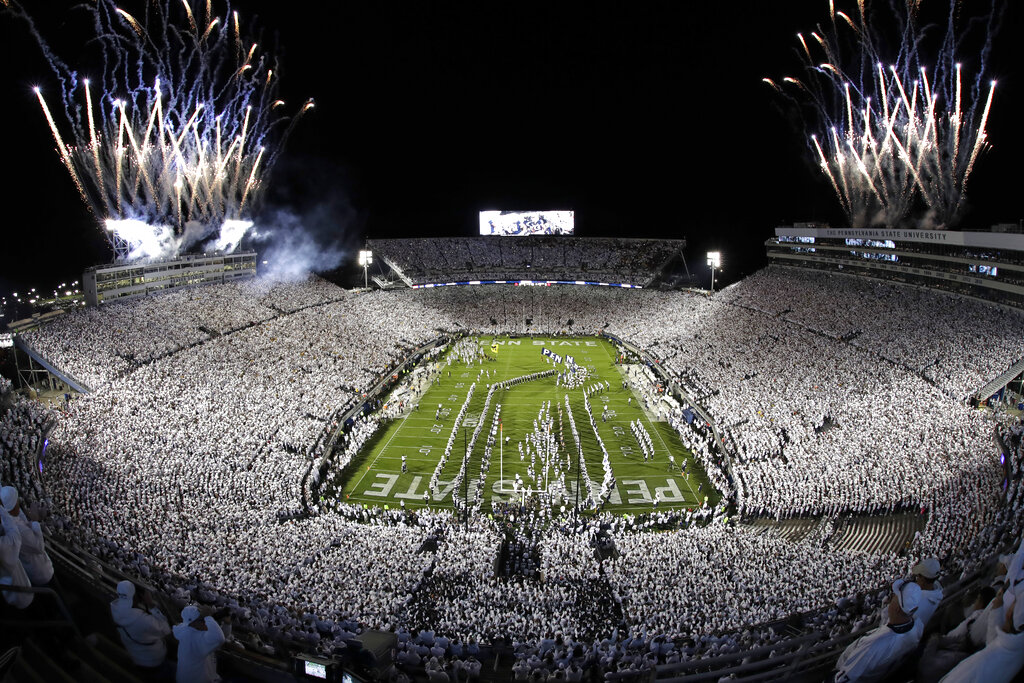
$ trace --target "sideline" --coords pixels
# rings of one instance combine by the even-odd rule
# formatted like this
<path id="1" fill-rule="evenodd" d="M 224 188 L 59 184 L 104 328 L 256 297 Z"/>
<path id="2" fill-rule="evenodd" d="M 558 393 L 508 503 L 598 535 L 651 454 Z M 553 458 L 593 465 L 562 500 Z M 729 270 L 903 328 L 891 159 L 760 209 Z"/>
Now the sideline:
<path id="1" fill-rule="evenodd" d="M 641 412 L 643 412 L 648 419 L 650 424 L 651 429 L 653 430 L 658 437 L 658 439 L 668 455 L 672 455 L 672 450 L 668 447 L 661 435 L 660 432 L 654 425 L 655 422 L 661 422 L 653 419 L 648 415 L 646 410 Z M 606 344 L 601 346 L 612 363 L 615 368 L 619 370 L 619 374 L 624 377 L 625 373 L 619 365 L 615 364 L 614 360 L 611 355 L 608 351 L 608 346 Z M 700 505 L 701 501 L 697 494 L 692 487 L 692 485 L 689 480 L 689 477 L 681 477 L 687 485 L 697 504 Z M 629 387 L 629 391 L 633 393 L 634 397 L 640 400 L 636 395 L 632 388 L 632 384 L 630 382 Z M 691 451 L 690 456 L 691 463 L 696 464 L 695 459 Z M 665 424 L 669 424 L 667 421 Z M 626 378 L 627 380 L 630 378 Z"/>
<path id="2" fill-rule="evenodd" d="M 374 465 L 391 443 L 405 425 L 407 418 L 402 418 L 401 424 L 397 427 L 395 431 L 385 444 L 378 451 L 376 456 L 363 472 L 362 476 L 353 485 L 353 492 L 357 489 L 366 475 L 370 472 Z"/>

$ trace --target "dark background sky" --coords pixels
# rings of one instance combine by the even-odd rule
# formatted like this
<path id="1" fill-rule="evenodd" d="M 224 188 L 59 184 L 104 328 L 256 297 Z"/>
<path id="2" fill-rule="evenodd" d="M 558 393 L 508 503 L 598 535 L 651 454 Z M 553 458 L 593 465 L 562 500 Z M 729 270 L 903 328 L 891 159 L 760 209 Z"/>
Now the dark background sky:
<path id="1" fill-rule="evenodd" d="M 843 221 L 830 189 L 811 163 L 804 134 L 791 110 L 760 79 L 798 72 L 795 33 L 827 18 L 827 0 L 788 0 L 784 3 L 659 1 L 610 3 L 583 1 L 441 3 L 364 0 L 265 2 L 239 0 L 232 6 L 279 38 L 283 97 L 292 105 L 314 97 L 318 107 L 298 126 L 270 180 L 267 207 L 309 214 L 316 230 L 352 249 L 365 237 L 451 236 L 476 234 L 478 209 L 575 208 L 578 235 L 688 238 L 688 260 L 706 276 L 703 255 L 709 247 L 723 250 L 727 282 L 763 265 L 763 243 L 776 225 L 801 220 Z M 3 179 L 0 195 L 4 207 L 0 291 L 76 278 L 84 266 L 108 260 L 105 243 L 61 165 L 31 86 L 54 87 L 53 76 L 21 24 L 0 16 L 4 70 L 0 78 Z M 996 39 L 989 72 L 1000 81 L 989 125 L 992 148 L 979 162 L 969 190 L 971 209 L 961 225 L 977 228 L 1024 218 L 1020 200 L 1024 131 L 1020 125 L 1023 3 L 1010 0 Z M 989 3 L 964 1 L 964 12 Z M 46 3 L 51 15 L 64 2 Z M 128 11 L 143 0 L 123 0 Z"/>

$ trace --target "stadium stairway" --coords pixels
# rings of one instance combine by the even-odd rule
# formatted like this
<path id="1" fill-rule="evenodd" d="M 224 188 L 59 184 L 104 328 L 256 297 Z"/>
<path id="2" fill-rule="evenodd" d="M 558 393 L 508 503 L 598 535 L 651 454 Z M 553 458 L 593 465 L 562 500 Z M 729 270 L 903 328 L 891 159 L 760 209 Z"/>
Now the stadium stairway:
<path id="1" fill-rule="evenodd" d="M 8 682 L 100 683 L 112 682 L 141 683 L 145 680 L 136 676 L 126 653 L 117 645 L 102 636 L 85 640 L 75 640 L 69 645 L 65 642 L 53 641 L 45 635 L 29 637 L 22 642 L 20 652 L 3 681 Z"/>
<path id="2" fill-rule="evenodd" d="M 911 512 L 880 516 L 865 516 L 843 517 L 837 523 L 829 544 L 833 550 L 865 552 L 875 554 L 897 553 L 909 547 L 916 533 L 923 530 L 927 520 L 927 516 Z"/>
<path id="3" fill-rule="evenodd" d="M 816 518 L 799 518 L 776 521 L 768 518 L 755 518 L 748 525 L 756 530 L 760 530 L 764 533 L 771 533 L 784 539 L 795 543 L 804 539 L 823 521 Z"/>
<path id="4" fill-rule="evenodd" d="M 32 603 L 22 611 L 0 602 L 0 670 L 0 680 L 15 682 L 22 681 L 103 683 L 107 681 L 138 681 L 126 652 L 100 633 L 83 639 L 79 626 L 80 620 L 73 616 L 74 604 L 80 602 L 75 595 L 69 604 L 64 597 L 70 594 L 55 580 L 51 586 L 8 589 L 34 594 Z"/>
<path id="5" fill-rule="evenodd" d="M 842 516 L 835 521 L 835 529 L 825 542 L 831 550 L 863 552 L 874 554 L 897 553 L 909 547 L 916 533 L 924 529 L 928 517 L 912 512 L 887 515 Z M 775 535 L 795 543 L 805 539 L 825 523 L 826 518 L 799 518 L 776 521 L 768 518 L 754 518 L 747 523 L 751 528 Z"/>

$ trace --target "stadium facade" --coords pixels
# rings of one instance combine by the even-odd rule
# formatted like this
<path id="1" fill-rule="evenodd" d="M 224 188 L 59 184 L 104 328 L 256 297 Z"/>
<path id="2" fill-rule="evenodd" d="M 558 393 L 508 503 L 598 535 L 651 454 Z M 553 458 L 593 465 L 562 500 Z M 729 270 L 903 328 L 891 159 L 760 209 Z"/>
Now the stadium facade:
<path id="1" fill-rule="evenodd" d="M 86 303 L 91 306 L 97 306 L 110 301 L 158 294 L 180 288 L 206 284 L 218 284 L 251 278 L 256 275 L 257 256 L 255 252 L 248 251 L 231 254 L 197 255 L 164 260 L 124 264 L 113 264 L 88 268 L 82 278 Z"/>
<path id="2" fill-rule="evenodd" d="M 1016 307 L 1024 307 L 1024 236 L 1016 224 L 996 225 L 989 231 L 966 231 L 869 228 L 858 229 L 832 228 L 825 224 L 805 222 L 776 228 L 774 236 L 765 241 L 768 260 L 773 263 L 823 270 L 939 289 Z"/>

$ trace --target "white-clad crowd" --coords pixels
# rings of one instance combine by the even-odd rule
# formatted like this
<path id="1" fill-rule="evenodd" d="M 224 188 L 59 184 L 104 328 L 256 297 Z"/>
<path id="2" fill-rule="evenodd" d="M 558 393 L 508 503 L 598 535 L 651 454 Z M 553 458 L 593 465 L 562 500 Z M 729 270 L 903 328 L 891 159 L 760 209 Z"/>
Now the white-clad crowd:
<path id="1" fill-rule="evenodd" d="M 370 240 L 368 245 L 377 255 L 398 266 L 399 270 L 417 284 L 468 280 L 547 279 L 567 281 L 586 280 L 613 283 L 644 284 L 651 280 L 666 262 L 680 251 L 680 243 L 668 240 L 646 239 L 588 238 L 582 239 L 570 236 L 548 237 L 481 237 Z"/>
<path id="2" fill-rule="evenodd" d="M 504 535 L 511 532 L 494 524 L 474 525 L 467 530 L 456 524 L 445 527 L 440 539 L 433 569 L 410 607 L 408 626 L 412 628 L 432 628 L 449 636 L 486 642 L 510 636 L 526 641 L 552 636 L 557 632 L 579 639 L 606 636 L 604 628 L 617 608 L 609 592 L 590 543 L 593 524 L 581 523 L 549 526 L 546 534 L 538 535 L 540 580 L 530 579 L 520 558 L 505 558 L 506 565 L 519 570 L 510 576 L 494 570 Z M 512 545 L 526 553 L 523 543 Z M 520 526 L 530 525 L 530 521 L 519 519 Z"/>
<path id="3" fill-rule="evenodd" d="M 0 422 L 0 483 L 11 485 L 35 501 L 45 500 L 44 492 L 37 475 L 36 465 L 37 457 L 43 448 L 44 430 L 55 422 L 55 414 L 42 404 L 13 393 L 0 393 L 0 407 Z"/>
<path id="4" fill-rule="evenodd" d="M 967 406 L 963 399 L 1024 354 L 1024 316 L 998 309 L 999 329 L 993 332 L 994 343 L 975 344 L 984 319 L 980 304 L 952 302 L 947 294 L 881 285 L 848 284 L 853 279 L 771 267 L 709 299 L 677 296 L 677 306 L 638 306 L 622 328 L 613 322 L 608 329 L 650 351 L 685 389 L 693 376 L 702 378 L 693 393 L 715 387 L 703 402 L 736 459 L 733 465 L 742 511 L 776 517 L 853 511 L 888 512 L 896 509 L 955 508 L 956 523 L 948 533 L 929 527 L 930 552 L 944 555 L 992 519 L 1000 475 L 990 419 Z M 941 348 L 941 365 L 960 367 L 963 371 L 937 387 L 923 371 L 922 353 L 930 354 Z M 913 334 L 881 336 L 889 321 L 901 329 L 909 316 L 915 320 Z M 899 298 L 905 294 L 924 312 L 905 313 Z M 839 316 L 847 322 L 835 329 L 825 322 Z M 851 339 L 849 330 L 872 332 Z M 801 314 L 799 323 L 788 320 L 795 310 Z"/>
<path id="5" fill-rule="evenodd" d="M 557 657 L 564 669 L 594 660 L 629 668 L 651 665 L 651 658 L 630 653 L 634 641 L 666 662 L 655 635 L 690 638 L 689 656 L 772 641 L 776 634 L 763 628 L 722 640 L 716 634 L 846 602 L 898 576 L 906 560 L 827 550 L 820 542 L 796 544 L 725 523 L 723 509 L 686 512 L 686 521 L 716 519 L 683 529 L 679 515 L 660 513 L 629 522 L 604 513 L 587 523 L 544 518 L 533 546 L 514 540 L 513 549 L 536 547 L 540 578 L 495 576 L 496 559 L 509 541 L 505 517 L 478 515 L 467 531 L 448 513 L 373 512 L 342 504 L 297 517 L 279 515 L 303 506 L 302 479 L 325 432 L 413 347 L 436 337 L 439 329 L 512 330 L 530 316 L 538 333 L 610 331 L 651 353 L 672 378 L 701 395 L 734 457 L 729 480 L 709 429 L 685 422 L 682 404 L 658 403 L 720 490 L 734 496 L 741 513 L 775 516 L 927 508 L 930 521 L 914 550 L 950 558 L 954 568 L 967 548 L 996 547 L 1015 515 L 1003 511 L 993 422 L 959 400 L 1015 360 L 1024 337 L 1024 317 L 1000 313 L 1000 335 L 1017 336 L 1007 348 L 978 341 L 974 327 L 983 311 L 946 305 L 943 295 L 799 274 L 773 267 L 709 299 L 693 294 L 576 287 L 552 288 L 479 287 L 349 294 L 317 280 L 275 288 L 255 282 L 204 288 L 67 315 L 33 333 L 31 346 L 75 377 L 100 389 L 72 403 L 54 431 L 40 488 L 32 456 L 49 415 L 17 401 L 1 415 L 0 444 L 17 457 L 4 461 L 3 477 L 39 499 L 52 498 L 56 526 L 84 547 L 179 598 L 232 608 L 236 619 L 274 641 L 301 642 L 328 652 L 343 646 L 358 628 L 425 629 L 467 642 L 514 635 L 534 671 Z M 378 426 L 371 418 L 356 421 L 334 464 L 344 467 Z M 897 330 L 909 326 L 897 299 L 905 294 L 929 312 L 904 334 L 888 334 L 887 318 Z M 602 564 L 594 552 L 595 537 L 610 529 L 618 555 Z M 622 620 L 647 633 L 612 637 L 607 625 Z M 606 458 L 602 485 L 591 485 L 606 496 L 614 482 L 614 469 Z M 876 304 L 844 304 L 847 297 L 875 297 Z M 937 382 L 928 371 L 958 367 Z M 437 551 L 420 552 L 431 538 Z M 839 621 L 813 622 L 830 629 Z"/>
<path id="6" fill-rule="evenodd" d="M 851 345 L 921 374 L 955 399 L 963 399 L 1024 356 L 1024 341 L 1019 332 L 1024 323 L 1024 315 L 1020 310 L 985 303 L 978 300 L 911 286 L 902 286 L 861 278 L 773 266 L 746 279 L 741 285 L 726 289 L 721 298 L 735 305 L 752 308 L 829 337 L 849 339 Z M 774 292 L 774 297 L 763 297 L 766 291 Z"/>
<path id="7" fill-rule="evenodd" d="M 609 577 L 632 624 L 650 633 L 661 633 L 674 637 L 730 631 L 748 626 L 783 619 L 792 614 L 815 610 L 843 599 L 850 600 L 868 587 L 873 588 L 900 572 L 900 563 L 895 557 L 874 557 L 861 553 L 823 552 L 820 545 L 795 543 L 744 526 L 712 525 L 650 535 L 642 530 L 617 534 L 614 540 L 621 556 L 609 564 Z"/>
<path id="8" fill-rule="evenodd" d="M 109 303 L 99 308 L 76 309 L 47 324 L 45 330 L 32 330 L 21 335 L 26 343 L 73 378 L 95 390 L 140 365 L 219 335 L 315 305 L 347 298 L 346 292 L 318 278 L 297 282 L 274 282 L 264 279 L 255 279 L 215 286 L 179 290 L 163 295 Z"/>

